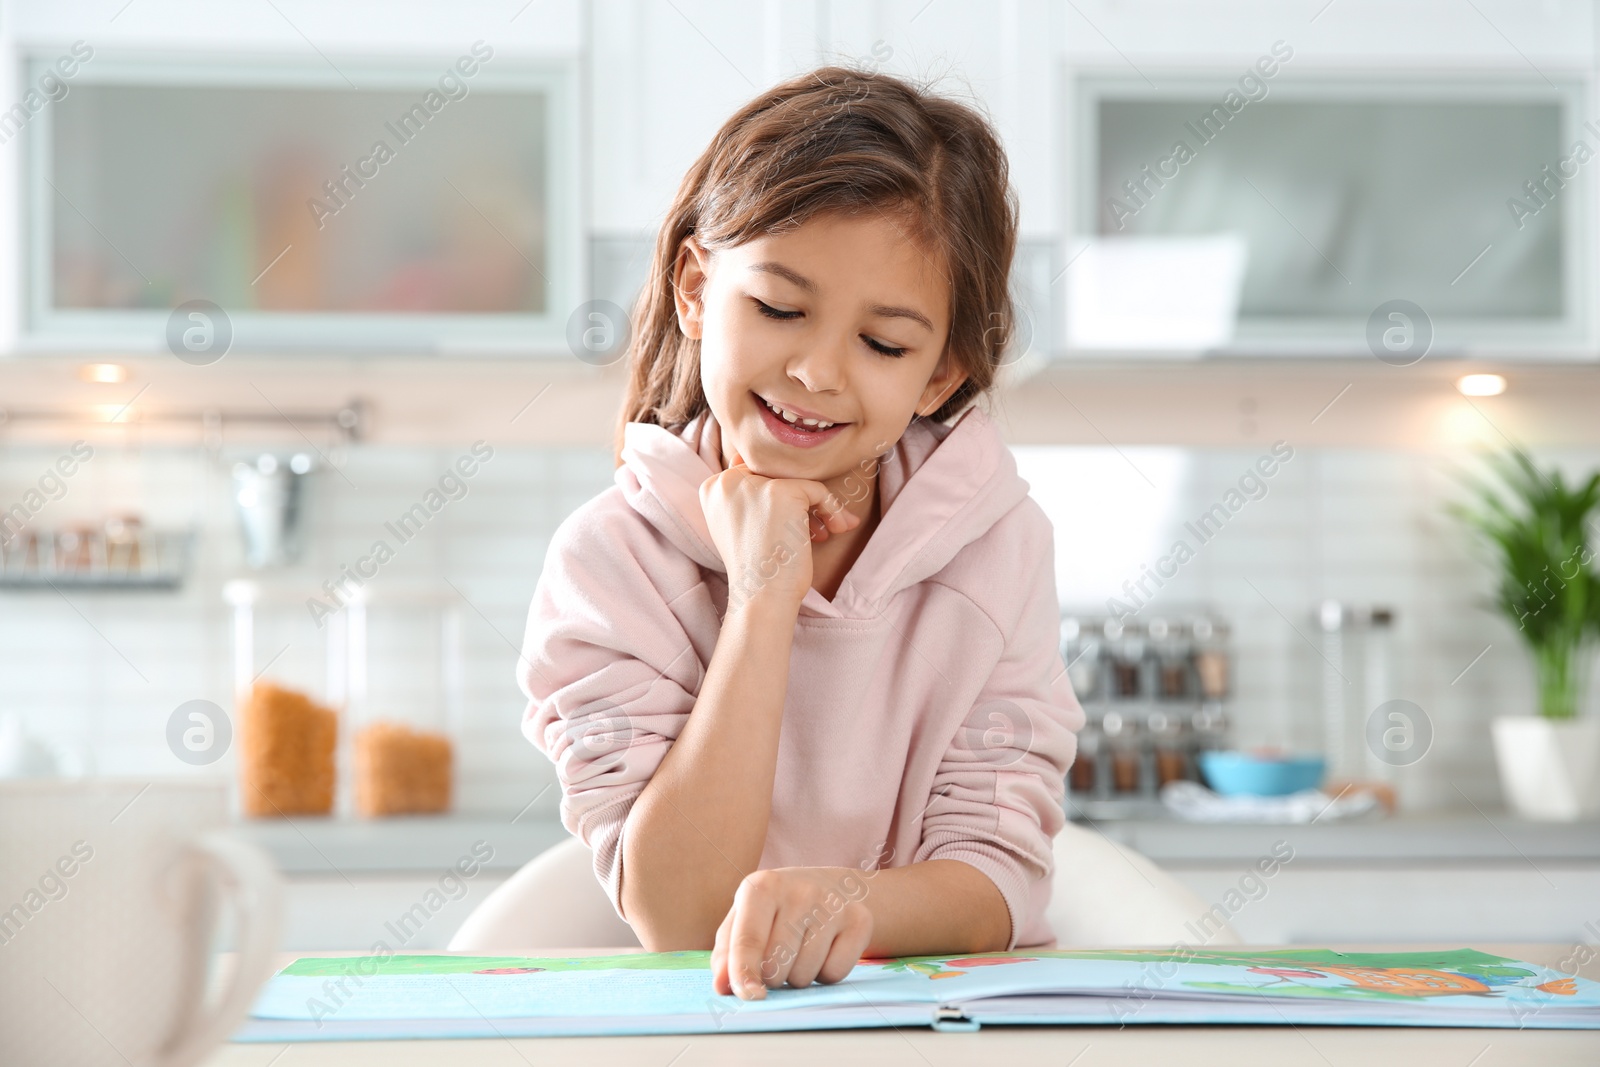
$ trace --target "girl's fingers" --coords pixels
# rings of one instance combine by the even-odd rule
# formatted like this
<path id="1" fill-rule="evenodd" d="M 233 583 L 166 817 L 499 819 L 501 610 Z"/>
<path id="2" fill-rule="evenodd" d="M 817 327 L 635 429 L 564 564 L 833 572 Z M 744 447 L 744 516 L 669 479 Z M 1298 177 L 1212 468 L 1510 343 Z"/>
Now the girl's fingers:
<path id="1" fill-rule="evenodd" d="M 817 543 L 825 542 L 830 535 L 827 523 L 825 519 L 818 508 L 813 508 L 808 513 L 808 523 L 810 530 L 810 539 Z"/>
<path id="2" fill-rule="evenodd" d="M 843 534 L 858 526 L 861 520 L 847 508 L 846 502 L 820 482 L 805 480 L 795 480 L 807 493 L 808 511 L 815 515 L 816 521 L 826 528 L 830 533 Z"/>
<path id="3" fill-rule="evenodd" d="M 863 521 L 860 516 L 850 510 L 844 501 L 839 500 L 837 509 L 829 514 L 830 528 L 836 533 L 844 533 L 854 529 Z"/>
<path id="4" fill-rule="evenodd" d="M 812 983 L 825 963 L 835 942 L 835 931 L 808 922 L 787 977 L 788 983 L 795 988 L 802 988 Z"/>
<path id="5" fill-rule="evenodd" d="M 766 994 L 764 967 L 772 967 L 766 957 L 771 940 L 776 913 L 776 904 L 766 893 L 750 892 L 747 882 L 736 895 L 728 941 L 727 969 L 734 993 L 744 999 L 764 999 Z"/>
<path id="6" fill-rule="evenodd" d="M 820 482 L 796 479 L 806 492 L 810 521 L 815 524 L 811 533 L 811 540 L 818 542 L 827 541 L 829 534 L 843 534 L 859 526 L 862 520 L 847 508 L 846 503 Z M 729 470 L 738 467 L 750 469 L 733 444 L 727 443 Z"/>
<path id="7" fill-rule="evenodd" d="M 727 966 L 729 937 L 737 907 L 733 906 L 718 927 L 710 960 L 714 991 L 719 995 L 729 995 L 733 994 Z"/>
<path id="8" fill-rule="evenodd" d="M 816 976 L 817 981 L 824 984 L 833 984 L 841 981 L 849 975 L 867 947 L 872 933 L 870 923 L 865 924 L 858 920 L 847 923 L 834 937 L 829 951 Z"/>

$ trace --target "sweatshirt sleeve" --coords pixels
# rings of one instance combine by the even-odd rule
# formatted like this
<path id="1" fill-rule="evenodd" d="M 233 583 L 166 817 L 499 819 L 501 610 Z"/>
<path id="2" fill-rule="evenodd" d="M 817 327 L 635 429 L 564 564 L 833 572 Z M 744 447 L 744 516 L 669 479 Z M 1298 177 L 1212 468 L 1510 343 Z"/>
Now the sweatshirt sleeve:
<path id="1" fill-rule="evenodd" d="M 592 849 L 595 873 L 621 918 L 622 834 L 627 815 L 689 717 L 703 678 L 702 658 L 670 605 L 700 582 L 681 568 L 649 559 L 663 549 L 624 516 L 598 507 L 577 511 L 554 535 L 531 606 L 518 672 L 519 684 L 528 701 L 523 719 L 523 734 L 553 761 L 562 790 L 560 813 L 562 825 Z M 657 580 L 681 572 L 682 591 L 662 591 Z"/>
<path id="2" fill-rule="evenodd" d="M 1054 872 L 1052 839 L 1064 827 L 1065 776 L 1076 751 L 1076 732 L 1083 727 L 1085 715 L 1071 688 L 1059 650 L 1060 619 L 1054 580 L 1053 541 L 1046 519 L 1043 544 L 1029 554 L 1034 563 L 1023 570 L 1023 605 L 997 664 L 954 737 L 935 774 L 914 863 L 934 859 L 961 859 L 991 877 L 1004 898 L 1012 921 L 1008 952 L 1027 933 L 1037 899 L 1048 900 L 1049 880 Z"/>

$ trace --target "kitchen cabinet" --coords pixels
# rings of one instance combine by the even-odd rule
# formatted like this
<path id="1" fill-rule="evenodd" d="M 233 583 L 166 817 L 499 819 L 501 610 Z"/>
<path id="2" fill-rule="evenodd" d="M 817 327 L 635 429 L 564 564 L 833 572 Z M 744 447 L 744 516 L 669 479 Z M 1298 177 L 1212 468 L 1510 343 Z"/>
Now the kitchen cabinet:
<path id="1" fill-rule="evenodd" d="M 683 177 L 723 123 L 748 100 L 771 85 L 825 63 L 853 65 L 931 81 L 937 90 L 969 98 L 977 92 L 1006 142 L 1011 175 L 1021 204 L 1021 241 L 1014 273 L 1015 294 L 1025 319 L 1020 331 L 1040 354 L 1049 351 L 1055 333 L 1049 293 L 1059 271 L 1053 141 L 1046 135 L 1054 115 L 1052 42 L 1058 37 L 1059 8 L 1042 0 L 1005 0 L 992 4 L 927 4 L 925 0 L 890 0 L 845 4 L 806 0 L 752 4 L 729 0 L 692 0 L 666 5 L 644 0 L 596 0 L 591 15 L 589 91 L 592 102 L 592 179 L 596 293 L 626 306 L 647 275 L 656 227 Z"/>
<path id="2" fill-rule="evenodd" d="M 309 345 L 423 351 L 552 347 L 565 340 L 567 309 L 576 305 L 580 270 L 573 72 L 560 66 L 518 64 L 479 39 L 431 61 L 367 63 L 341 60 L 336 71 L 305 63 L 97 57 L 80 72 L 75 90 L 29 127 L 27 337 L 40 345 L 168 346 L 188 362 L 211 363 L 233 346 L 245 351 Z"/>
<path id="3" fill-rule="evenodd" d="M 1063 231 L 1073 258 L 1094 243 L 1163 249 L 1155 243 L 1239 233 L 1249 248 L 1236 335 L 1229 341 L 1195 340 L 1191 354 L 1375 356 L 1398 366 L 1437 356 L 1591 360 L 1597 343 L 1595 181 L 1587 161 L 1600 152 L 1592 8 L 1589 4 L 1314 3 L 1274 6 L 1242 0 L 1199 6 L 1096 0 L 1069 8 L 1062 59 Z M 1138 343 L 1110 347 L 1069 319 L 1061 329 L 1075 355 L 1124 355 Z M 1128 301 L 1152 315 L 1173 301 L 1156 283 L 1145 283 Z M 1097 285 L 1096 256 L 1066 285 Z"/>
<path id="4" fill-rule="evenodd" d="M 1376 310 L 1403 299 L 1411 310 L 1390 359 L 1404 366 L 1428 354 L 1457 355 L 1471 351 L 1581 348 L 1591 317 L 1591 176 L 1574 160 L 1555 173 L 1568 145 L 1600 139 L 1587 131 L 1582 89 L 1577 82 L 1548 87 L 1526 76 L 1493 80 L 1351 78 L 1297 73 L 1263 52 L 1270 81 L 1249 69 L 1233 83 L 1161 76 L 1159 92 L 1129 77 L 1083 82 L 1082 147 L 1095 167 L 1077 207 L 1079 231 L 1117 242 L 1205 238 L 1238 233 L 1247 249 L 1233 348 L 1252 351 L 1325 351 L 1379 344 L 1394 324 L 1382 313 L 1377 337 L 1368 327 Z"/>
<path id="5" fill-rule="evenodd" d="M 669 5 L 642 0 L 597 0 L 592 9 L 590 82 L 594 109 L 594 224 L 600 232 L 651 232 L 689 166 L 705 150 L 717 128 L 747 101 L 772 84 L 826 63 L 854 65 L 932 81 L 937 90 L 965 97 L 977 92 L 1005 139 L 1022 206 L 1024 235 L 1048 234 L 1053 226 L 1050 141 L 1040 134 L 1050 115 L 1051 43 L 1059 17 L 1056 6 L 1041 0 L 1005 0 L 991 4 L 927 4 L 925 0 L 884 0 L 847 4 L 807 0 L 753 4 L 730 0 L 689 0 Z"/>
<path id="6" fill-rule="evenodd" d="M 367 10 L 266 9 L 274 24 L 201 16 L 177 4 L 154 2 L 96 29 L 93 41 L 60 42 L 86 26 L 57 12 L 24 6 L 4 45 L 22 81 L 47 87 L 50 99 L 18 131 L 19 149 L 0 189 L 23 205 L 16 225 L 21 255 L 7 264 L 7 293 L 17 297 L 10 329 L 23 349 L 136 352 L 169 349 L 186 362 L 208 366 L 230 351 L 350 350 L 437 354 L 565 353 L 568 319 L 587 285 L 581 151 L 578 4 L 540 4 L 519 26 L 515 14 L 472 4 L 448 16 L 416 4 Z"/>

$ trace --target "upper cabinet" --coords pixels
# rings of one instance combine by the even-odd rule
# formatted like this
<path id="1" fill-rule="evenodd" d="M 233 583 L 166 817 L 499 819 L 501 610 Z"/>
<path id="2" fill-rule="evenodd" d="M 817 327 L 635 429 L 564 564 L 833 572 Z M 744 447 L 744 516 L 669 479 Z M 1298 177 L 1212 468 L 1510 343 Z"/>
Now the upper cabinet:
<path id="1" fill-rule="evenodd" d="M 1434 77 L 1405 81 L 1305 78 L 1284 85 L 1255 73 L 1227 85 L 1165 77 L 1158 92 L 1135 79 L 1083 83 L 1080 150 L 1092 172 L 1079 203 L 1079 231 L 1103 240 L 1183 250 L 1184 241 L 1234 235 L 1246 255 L 1237 288 L 1217 293 L 1237 314 L 1236 351 L 1338 351 L 1341 339 L 1366 343 L 1365 329 L 1375 310 L 1393 301 L 1406 301 L 1414 338 L 1430 330 L 1434 352 L 1580 345 L 1587 333 L 1593 284 L 1588 243 L 1592 175 L 1566 147 L 1584 141 L 1600 151 L 1600 138 L 1585 129 L 1582 87 L 1507 79 L 1495 85 Z"/>
<path id="2" fill-rule="evenodd" d="M 218 306 L 237 347 L 354 346 L 423 351 L 503 347 L 524 350 L 561 339 L 576 290 L 577 259 L 570 80 L 561 71 L 502 60 L 481 38 L 454 57 L 409 64 L 342 64 L 337 72 L 311 65 L 99 57 L 84 67 L 72 92 L 29 130 L 33 167 L 26 180 L 32 263 L 27 305 L 29 333 L 42 343 L 165 342 L 171 310 L 202 301 Z"/>
<path id="3" fill-rule="evenodd" d="M 463 16 L 426 34 L 428 19 L 410 22 L 415 36 L 354 45 L 345 27 L 285 4 L 289 39 L 202 25 L 189 41 L 140 34 L 133 23 L 147 15 L 171 30 L 184 23 L 159 3 L 150 12 L 126 11 L 111 42 L 23 40 L 14 44 L 22 84 L 39 87 L 47 100 L 18 132 L 23 163 L 14 176 L 21 210 L 18 331 L 22 348 L 133 351 L 166 348 L 201 363 L 220 351 L 373 350 L 388 352 L 537 354 L 565 350 L 568 319 L 585 294 L 578 59 L 573 42 L 536 34 L 548 47 L 535 49 L 524 32 L 545 13 L 530 11 L 519 29 L 509 8 L 493 21 Z"/>
<path id="4" fill-rule="evenodd" d="M 1596 341 L 1594 159 L 1600 152 L 1589 4 L 1322 3 L 1219 3 L 1199 8 L 1151 2 L 1086 2 L 1069 13 L 1063 68 L 1063 192 L 1068 268 L 1063 285 L 1063 329 L 1068 355 L 1150 353 L 1374 355 L 1396 365 L 1436 356 L 1593 357 Z"/>

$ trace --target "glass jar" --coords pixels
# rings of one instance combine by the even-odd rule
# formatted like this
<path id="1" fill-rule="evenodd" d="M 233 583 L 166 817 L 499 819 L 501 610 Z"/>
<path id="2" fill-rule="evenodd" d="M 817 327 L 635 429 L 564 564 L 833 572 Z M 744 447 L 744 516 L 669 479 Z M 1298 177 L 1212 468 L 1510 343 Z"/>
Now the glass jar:
<path id="1" fill-rule="evenodd" d="M 1120 700 L 1138 699 L 1146 691 L 1143 683 L 1145 648 L 1145 640 L 1137 624 L 1125 625 L 1112 620 L 1105 623 L 1104 632 L 1110 669 L 1109 697 Z"/>
<path id="2" fill-rule="evenodd" d="M 1147 720 L 1154 759 L 1154 776 L 1157 789 L 1171 782 L 1193 777 L 1190 757 L 1182 719 L 1162 711 L 1153 711 Z"/>
<path id="3" fill-rule="evenodd" d="M 1097 786 L 1102 785 L 1103 776 L 1097 773 L 1102 747 L 1102 736 L 1099 722 L 1091 719 L 1077 735 L 1077 753 L 1068 771 L 1067 782 L 1069 793 L 1085 797 L 1097 795 Z"/>
<path id="4" fill-rule="evenodd" d="M 1104 715 L 1103 724 L 1109 769 L 1109 792 L 1118 795 L 1136 794 L 1140 791 L 1142 775 L 1138 721 L 1112 710 Z"/>
<path id="5" fill-rule="evenodd" d="M 1216 751 L 1228 748 L 1227 734 L 1229 723 L 1220 705 L 1214 704 L 1204 704 L 1190 715 L 1189 749 L 1193 757 L 1204 751 Z"/>
<path id="6" fill-rule="evenodd" d="M 1368 627 L 1362 642 L 1363 658 L 1361 674 L 1365 691 L 1365 708 L 1376 710 L 1395 696 L 1394 668 L 1395 614 L 1393 609 L 1385 606 L 1373 606 L 1368 616 Z M 1379 756 L 1381 746 L 1367 744 L 1365 754 L 1365 778 L 1381 782 L 1393 782 L 1396 777 L 1396 765 Z"/>
<path id="7" fill-rule="evenodd" d="M 1063 618 L 1061 626 L 1061 655 L 1074 693 L 1081 702 L 1095 699 L 1100 682 L 1100 641 L 1097 635 L 1085 629 L 1080 619 L 1071 616 Z"/>
<path id="8" fill-rule="evenodd" d="M 346 801 L 349 811 L 366 818 L 449 812 L 454 802 L 456 753 L 461 709 L 461 622 L 459 605 L 428 590 L 391 587 L 369 602 L 357 597 L 344 609 L 347 621 L 345 686 L 351 724 L 347 753 L 350 786 Z M 370 677 L 368 661 L 388 665 L 383 677 Z"/>
<path id="9" fill-rule="evenodd" d="M 1221 621 L 1199 616 L 1189 624 L 1193 645 L 1193 659 L 1195 676 L 1202 698 L 1212 701 L 1226 699 L 1230 690 L 1230 666 L 1227 648 L 1227 625 Z"/>
<path id="10" fill-rule="evenodd" d="M 1156 691 L 1162 700 L 1180 700 L 1188 698 L 1192 694 L 1191 670 L 1192 649 L 1184 625 L 1153 617 L 1147 625 L 1155 661 Z"/>

